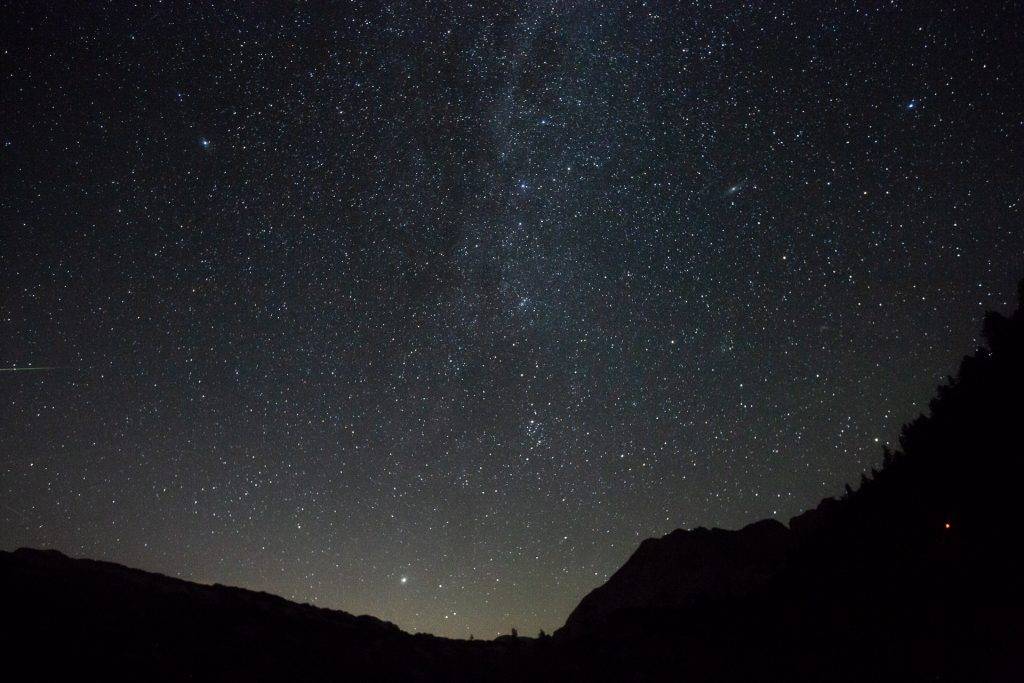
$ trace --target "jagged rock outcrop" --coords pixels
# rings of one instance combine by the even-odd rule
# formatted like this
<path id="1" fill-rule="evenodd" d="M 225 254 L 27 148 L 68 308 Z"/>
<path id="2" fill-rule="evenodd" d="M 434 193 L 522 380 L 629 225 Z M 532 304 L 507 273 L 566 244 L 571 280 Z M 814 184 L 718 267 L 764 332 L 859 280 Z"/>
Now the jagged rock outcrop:
<path id="1" fill-rule="evenodd" d="M 588 594 L 571 614 L 559 635 L 576 635 L 601 626 L 608 616 L 622 609 L 681 608 L 702 602 L 742 597 L 762 586 L 777 573 L 784 564 L 792 540 L 790 531 L 779 521 L 768 519 L 751 524 L 739 530 L 707 529 L 677 530 L 661 538 L 645 540 L 625 564 L 604 584 Z"/>

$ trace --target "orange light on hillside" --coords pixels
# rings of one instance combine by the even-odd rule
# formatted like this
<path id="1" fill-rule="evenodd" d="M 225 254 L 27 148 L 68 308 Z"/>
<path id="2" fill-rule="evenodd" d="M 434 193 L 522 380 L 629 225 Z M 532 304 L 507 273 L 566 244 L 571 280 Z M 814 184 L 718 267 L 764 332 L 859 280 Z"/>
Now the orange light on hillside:
<path id="1" fill-rule="evenodd" d="M 948 522 L 947 521 L 944 525 L 944 528 L 948 530 L 951 528 L 951 524 Z"/>

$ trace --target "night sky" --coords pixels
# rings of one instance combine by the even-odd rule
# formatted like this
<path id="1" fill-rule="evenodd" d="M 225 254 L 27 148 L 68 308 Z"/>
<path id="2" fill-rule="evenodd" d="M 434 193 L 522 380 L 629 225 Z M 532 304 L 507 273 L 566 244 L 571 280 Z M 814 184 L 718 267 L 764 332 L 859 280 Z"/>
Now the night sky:
<path id="1" fill-rule="evenodd" d="M 505 3 L 4 3 L 0 24 L 0 548 L 49 547 L 200 581 L 233 584 L 394 621 L 402 628 L 462 637 L 553 629 L 647 537 L 699 526 L 737 527 L 769 515 L 784 520 L 859 479 L 975 344 L 984 308 L 1007 309 L 1024 268 L 1024 11 L 1017 2 L 522 2 Z"/>

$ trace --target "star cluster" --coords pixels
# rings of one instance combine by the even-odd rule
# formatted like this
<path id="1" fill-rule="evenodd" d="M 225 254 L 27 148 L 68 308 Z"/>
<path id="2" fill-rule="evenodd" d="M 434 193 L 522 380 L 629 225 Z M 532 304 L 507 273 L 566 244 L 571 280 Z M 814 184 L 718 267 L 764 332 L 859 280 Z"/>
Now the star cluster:
<path id="1" fill-rule="evenodd" d="M 199 580 L 235 584 L 394 621 L 403 628 L 460 637 L 553 629 L 647 537 L 698 525 L 736 527 L 767 515 L 786 519 L 860 476 L 974 344 L 981 310 L 1006 307 L 1024 262 L 1024 88 L 1020 5 L 892 2 L 756 2 L 260 3 L 12 3 L 5 8 L 0 125 L 0 366 L 44 371 L 0 373 L 0 547 L 45 546 Z"/>

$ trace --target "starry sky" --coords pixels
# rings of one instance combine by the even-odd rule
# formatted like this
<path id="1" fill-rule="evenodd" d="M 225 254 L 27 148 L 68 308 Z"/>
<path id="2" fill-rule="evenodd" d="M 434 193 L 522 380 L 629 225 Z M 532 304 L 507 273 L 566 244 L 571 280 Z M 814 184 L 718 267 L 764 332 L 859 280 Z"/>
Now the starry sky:
<path id="1" fill-rule="evenodd" d="M 783 521 L 858 478 L 975 344 L 984 308 L 1007 309 L 1024 266 L 1024 20 L 1017 2 L 406 2 L 197 3 L 4 3 L 0 101 L 0 547 L 45 546 L 199 581 L 234 584 L 393 621 L 403 628 L 458 637 L 557 629 L 579 599 L 621 565 L 643 538 L 693 526 L 737 527 L 770 515 Z"/>

